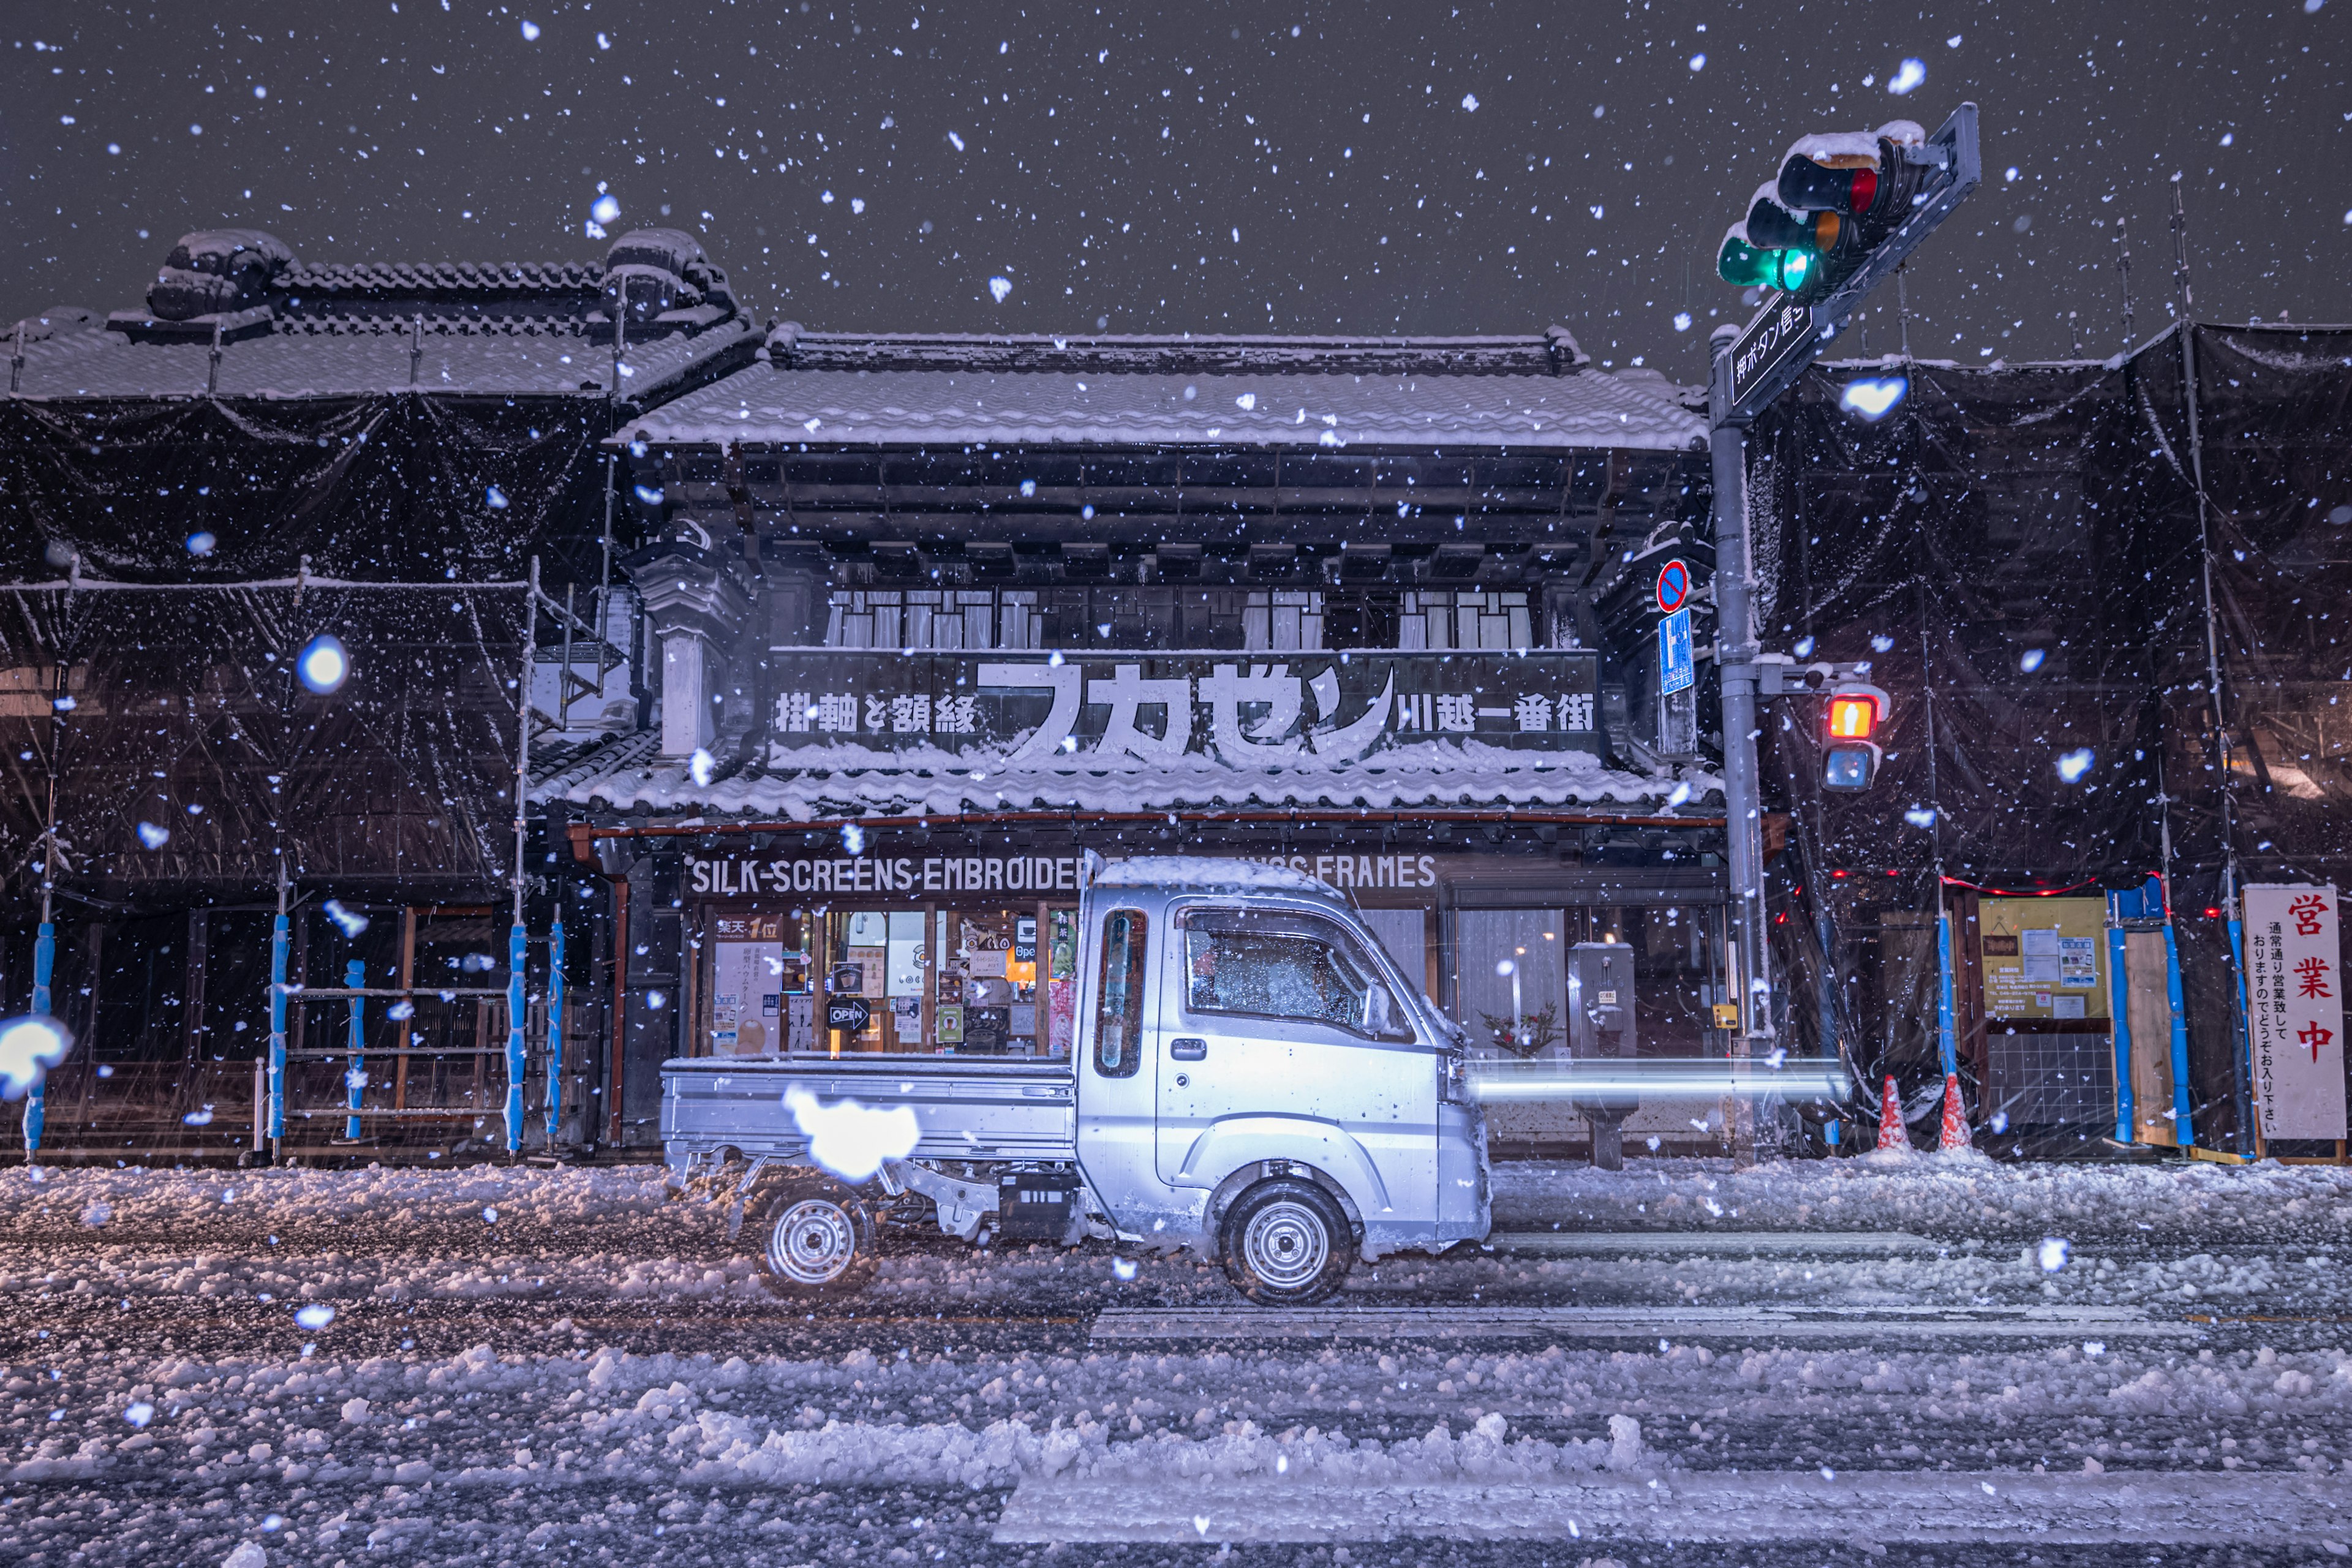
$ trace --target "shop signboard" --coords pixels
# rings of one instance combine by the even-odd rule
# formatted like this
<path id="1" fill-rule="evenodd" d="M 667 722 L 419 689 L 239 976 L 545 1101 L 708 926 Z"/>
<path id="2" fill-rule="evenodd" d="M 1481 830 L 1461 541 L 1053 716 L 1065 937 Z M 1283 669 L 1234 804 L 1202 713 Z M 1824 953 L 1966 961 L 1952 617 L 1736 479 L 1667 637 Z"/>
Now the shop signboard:
<path id="1" fill-rule="evenodd" d="M 851 1034 L 862 1033 L 868 1026 L 873 1015 L 869 1003 L 862 996 L 835 994 L 827 999 L 824 1011 L 825 1021 L 827 1028 Z"/>
<path id="2" fill-rule="evenodd" d="M 887 658 L 858 649 L 772 649 L 768 678 L 779 694 L 769 720 L 770 766 L 794 766 L 796 752 L 855 745 L 864 750 L 986 759 L 995 765 L 1070 757 L 1101 763 L 1122 757 L 1144 763 L 1199 756 L 1237 766 L 1349 762 L 1400 744 L 1471 742 L 1515 751 L 1604 751 L 1598 721 L 1598 655 L 1585 650 L 1433 652 L 913 653 Z"/>
<path id="3" fill-rule="evenodd" d="M 2013 1020 L 2095 1020 L 2109 1016 L 2108 988 L 2104 978 L 2105 902 L 2100 898 L 1984 899 L 1979 907 L 1985 1012 L 1989 1017 Z"/>
<path id="4" fill-rule="evenodd" d="M 2330 885 L 2248 885 L 2243 890 L 2246 996 L 2258 1122 L 2264 1139 L 2341 1140 L 2347 1135 L 2340 938 L 2336 890 Z"/>

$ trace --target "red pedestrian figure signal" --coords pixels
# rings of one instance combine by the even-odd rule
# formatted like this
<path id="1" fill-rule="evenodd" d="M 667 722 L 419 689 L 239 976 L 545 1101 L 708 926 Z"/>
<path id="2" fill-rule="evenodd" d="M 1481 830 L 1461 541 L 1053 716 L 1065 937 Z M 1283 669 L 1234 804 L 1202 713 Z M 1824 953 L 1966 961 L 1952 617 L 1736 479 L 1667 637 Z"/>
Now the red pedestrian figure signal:
<path id="1" fill-rule="evenodd" d="M 1657 581 L 1656 598 L 1661 613 L 1670 615 L 1684 607 L 1689 597 L 1692 584 L 1689 568 L 1682 560 L 1675 559 L 1665 563 Z"/>

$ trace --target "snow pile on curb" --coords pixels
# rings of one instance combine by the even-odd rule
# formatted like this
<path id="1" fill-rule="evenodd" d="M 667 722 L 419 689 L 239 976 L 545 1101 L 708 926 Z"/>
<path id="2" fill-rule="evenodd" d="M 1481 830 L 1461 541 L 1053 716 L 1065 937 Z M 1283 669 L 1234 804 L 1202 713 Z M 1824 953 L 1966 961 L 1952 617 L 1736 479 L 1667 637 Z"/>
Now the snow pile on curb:
<path id="1" fill-rule="evenodd" d="M 1620 1173 L 1559 1163 L 1501 1163 L 1493 1173 L 1496 1227 L 1620 1230 L 1910 1230 L 1931 1234 L 2040 1231 L 2061 1235 L 2189 1231 L 2205 1240 L 2317 1233 L 2352 1238 L 2352 1169 L 2266 1163 L 2245 1167 L 2173 1162 L 2144 1165 L 2034 1163 L 2000 1161 L 1967 1150 L 1954 1154 L 1893 1154 L 1832 1161 L 1772 1162 L 1740 1170 L 1727 1160 L 1631 1160 Z"/>

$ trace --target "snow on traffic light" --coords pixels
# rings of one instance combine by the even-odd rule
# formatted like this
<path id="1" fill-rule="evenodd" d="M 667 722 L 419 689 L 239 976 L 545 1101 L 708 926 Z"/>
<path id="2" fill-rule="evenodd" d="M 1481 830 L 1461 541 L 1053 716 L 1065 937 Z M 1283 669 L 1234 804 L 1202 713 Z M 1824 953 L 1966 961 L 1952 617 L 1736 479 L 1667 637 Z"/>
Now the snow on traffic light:
<path id="1" fill-rule="evenodd" d="M 1837 132 L 1802 137 L 1790 147 L 1776 179 L 1759 188 L 1744 218 L 1730 228 L 1718 252 L 1718 275 L 1737 286 L 1770 288 L 1808 304 L 1827 295 L 1854 272 L 1867 255 L 1888 237 L 1920 200 L 1936 168 L 1912 155 L 1927 142 L 1925 131 L 1915 121 L 1895 121 L 1868 132 Z"/>
<path id="2" fill-rule="evenodd" d="M 1824 710 L 1822 784 L 1825 789 L 1854 791 L 1868 788 L 1874 781 L 1883 754 L 1874 737 L 1891 707 L 1888 694 L 1879 687 L 1858 681 L 1839 683 L 1829 695 Z"/>

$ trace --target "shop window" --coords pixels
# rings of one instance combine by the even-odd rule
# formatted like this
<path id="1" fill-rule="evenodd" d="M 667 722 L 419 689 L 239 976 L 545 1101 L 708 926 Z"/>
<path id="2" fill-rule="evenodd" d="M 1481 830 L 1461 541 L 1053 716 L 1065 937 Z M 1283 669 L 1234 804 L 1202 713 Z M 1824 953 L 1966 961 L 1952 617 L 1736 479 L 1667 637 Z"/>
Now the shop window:
<path id="1" fill-rule="evenodd" d="M 1273 1018 L 1333 1026 L 1374 1039 L 1411 1039 L 1404 1016 L 1371 963 L 1342 928 L 1312 916 L 1204 910 L 1187 911 L 1182 918 L 1187 1013 Z"/>
<path id="2" fill-rule="evenodd" d="M 1076 940 L 1076 908 L 1035 905 L 965 910 L 938 907 L 838 910 L 806 921 L 807 949 L 790 946 L 804 927 L 797 917 L 719 915 L 711 1019 L 714 1053 L 751 1055 L 779 1048 L 764 1009 L 773 1002 L 782 1009 L 783 1050 L 831 1054 L 982 1054 L 1041 1057 L 1067 1055 L 1074 1025 Z M 829 1028 L 826 1018 L 856 1016 L 856 1008 L 829 1013 L 824 999 L 853 996 L 865 1004 L 862 1028 Z M 761 966 L 793 987 L 780 997 L 757 971 Z M 728 1012 L 758 1026 L 729 1023 Z"/>
<path id="3" fill-rule="evenodd" d="M 1391 649 L 1399 647 L 1401 600 L 1397 594 L 1351 594 L 1328 595 L 1324 602 L 1322 644 L 1328 649 Z"/>

